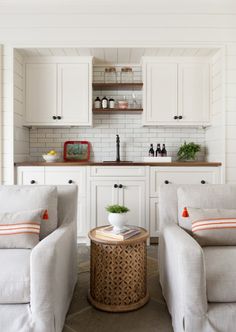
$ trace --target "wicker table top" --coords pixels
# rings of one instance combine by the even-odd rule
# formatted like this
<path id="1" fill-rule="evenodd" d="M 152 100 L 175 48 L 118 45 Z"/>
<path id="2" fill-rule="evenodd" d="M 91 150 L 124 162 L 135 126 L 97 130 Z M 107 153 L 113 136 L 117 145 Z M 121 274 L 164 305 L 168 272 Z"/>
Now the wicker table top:
<path id="1" fill-rule="evenodd" d="M 116 240 L 108 238 L 107 239 L 103 238 L 105 239 L 96 236 L 96 231 L 97 229 L 105 227 L 105 225 L 92 229 L 88 234 L 89 238 L 93 241 L 98 243 L 109 244 L 114 244 L 125 245 L 138 243 L 138 242 L 146 240 L 149 236 L 149 234 L 147 230 L 141 227 L 137 227 L 139 230 L 140 228 L 140 233 L 128 239 L 124 240 Z"/>

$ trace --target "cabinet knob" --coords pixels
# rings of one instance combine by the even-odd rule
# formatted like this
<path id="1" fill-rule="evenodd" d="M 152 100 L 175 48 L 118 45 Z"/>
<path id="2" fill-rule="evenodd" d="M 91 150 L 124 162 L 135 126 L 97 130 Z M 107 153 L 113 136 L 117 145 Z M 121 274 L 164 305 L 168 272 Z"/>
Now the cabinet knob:
<path id="1" fill-rule="evenodd" d="M 205 180 L 201 180 L 201 184 L 205 184 L 207 182 Z"/>
<path id="2" fill-rule="evenodd" d="M 179 116 L 178 119 L 181 119 L 179 120 L 183 119 L 183 116 Z"/>
<path id="3" fill-rule="evenodd" d="M 71 184 L 73 183 L 73 180 L 68 180 L 68 183 Z"/>
<path id="4" fill-rule="evenodd" d="M 169 184 L 169 181 L 167 180 L 164 181 L 165 184 Z"/>
<path id="5" fill-rule="evenodd" d="M 60 120 L 61 120 L 61 116 L 57 116 L 57 119 Z"/>
<path id="6" fill-rule="evenodd" d="M 55 120 L 58 118 L 56 116 L 52 116 L 52 119 Z"/>
<path id="7" fill-rule="evenodd" d="M 123 188 L 123 185 L 121 184 L 120 183 L 119 188 Z"/>
<path id="8" fill-rule="evenodd" d="M 174 120 L 178 119 L 178 116 L 174 116 L 173 119 L 176 119 Z"/>
<path id="9" fill-rule="evenodd" d="M 118 188 L 118 185 L 116 184 L 114 184 L 114 188 Z"/>
<path id="10" fill-rule="evenodd" d="M 37 182 L 35 180 L 31 180 L 30 182 L 31 184 L 35 184 Z"/>

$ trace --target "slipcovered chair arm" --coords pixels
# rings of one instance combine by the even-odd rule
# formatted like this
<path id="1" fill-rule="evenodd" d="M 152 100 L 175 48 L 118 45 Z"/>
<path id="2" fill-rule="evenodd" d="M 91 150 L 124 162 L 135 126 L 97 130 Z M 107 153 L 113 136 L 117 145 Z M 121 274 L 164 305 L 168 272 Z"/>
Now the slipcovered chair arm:
<path id="1" fill-rule="evenodd" d="M 58 319 L 60 320 L 60 316 L 63 317 L 62 311 L 65 310 L 65 302 L 69 307 L 69 303 L 77 278 L 77 255 L 76 232 L 76 222 L 74 222 L 63 224 L 48 236 L 41 241 L 37 246 L 33 248 L 31 255 L 30 269 L 31 273 L 31 278 L 30 282 L 31 288 L 31 308 L 32 314 L 35 320 L 41 320 L 46 326 L 42 326 L 42 332 L 47 330 L 48 326 L 53 326 Z M 59 331 L 61 327 L 56 325 L 54 331 Z"/>
<path id="2" fill-rule="evenodd" d="M 171 290 L 174 294 L 172 296 L 178 296 L 178 302 L 181 308 L 179 308 L 182 312 L 184 316 L 189 316 L 196 315 L 197 317 L 201 317 L 206 314 L 207 310 L 206 279 L 205 266 L 204 262 L 203 251 L 199 244 L 184 230 L 175 223 L 164 228 L 161 237 L 160 244 L 162 248 L 160 248 L 160 254 L 165 256 L 161 258 L 165 269 L 165 275 L 168 280 L 162 282 L 168 282 Z M 163 259 L 167 260 L 164 263 Z"/>

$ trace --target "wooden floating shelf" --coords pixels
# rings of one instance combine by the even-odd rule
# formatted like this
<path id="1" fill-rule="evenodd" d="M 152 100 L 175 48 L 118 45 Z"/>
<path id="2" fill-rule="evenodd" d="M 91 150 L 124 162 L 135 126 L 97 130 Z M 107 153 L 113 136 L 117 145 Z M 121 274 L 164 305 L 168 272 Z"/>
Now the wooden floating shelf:
<path id="1" fill-rule="evenodd" d="M 125 109 L 116 108 L 108 109 L 110 108 L 106 109 L 101 109 L 93 108 L 93 113 L 99 114 L 103 114 L 120 113 L 139 113 L 143 112 L 143 109 L 139 108 L 140 109 L 132 109 L 134 108 L 130 109 L 131 108 Z"/>
<path id="2" fill-rule="evenodd" d="M 141 90 L 143 86 L 143 83 L 93 83 L 92 85 L 94 90 Z"/>

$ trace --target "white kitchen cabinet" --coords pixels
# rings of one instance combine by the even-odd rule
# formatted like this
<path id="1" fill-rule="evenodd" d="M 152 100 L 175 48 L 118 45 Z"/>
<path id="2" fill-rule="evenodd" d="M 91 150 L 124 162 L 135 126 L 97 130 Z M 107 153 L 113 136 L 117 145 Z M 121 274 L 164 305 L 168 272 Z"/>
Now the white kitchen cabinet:
<path id="1" fill-rule="evenodd" d="M 185 125 L 198 126 L 209 125 L 210 121 L 210 64 L 204 59 L 174 58 L 143 57 L 143 79 L 144 83 L 143 98 L 143 125 L 162 125 L 187 126 Z"/>
<path id="2" fill-rule="evenodd" d="M 159 201 L 157 197 L 151 197 L 149 202 L 150 216 L 150 236 L 153 237 L 159 237 L 160 232 L 159 229 Z"/>
<path id="3" fill-rule="evenodd" d="M 65 124 L 72 125 L 76 123 L 82 125 L 86 125 L 91 124 L 91 119 L 90 92 L 90 69 L 88 63 L 83 63 L 79 64 L 58 64 L 58 114 L 61 118 L 61 122 Z"/>
<path id="4" fill-rule="evenodd" d="M 146 184 L 145 180 L 134 180 L 120 179 L 116 178 L 110 179 L 103 178 L 102 180 L 95 179 L 91 181 L 90 204 L 92 228 L 108 224 L 108 214 L 106 210 L 106 206 L 116 204 L 127 206 L 130 210 L 128 214 L 128 223 L 131 225 L 135 225 L 143 227 L 146 227 L 145 222 L 146 218 L 145 214 L 146 210 L 146 191 L 145 193 Z"/>
<path id="5" fill-rule="evenodd" d="M 147 63 L 144 70 L 145 75 L 144 82 L 144 125 L 152 125 L 158 123 L 171 121 L 178 111 L 177 108 L 177 75 L 178 69 L 177 64 L 153 63 Z"/>
<path id="6" fill-rule="evenodd" d="M 210 83 L 209 68 L 209 64 L 203 63 L 190 63 L 186 64 L 179 64 L 178 69 L 178 114 L 183 118 L 178 122 L 186 124 L 203 124 L 209 122 L 209 112 L 210 98 L 209 91 Z"/>
<path id="7" fill-rule="evenodd" d="M 55 59 L 45 57 L 43 60 L 35 59 L 27 60 L 31 63 L 26 63 L 26 85 L 25 98 L 26 100 L 25 125 L 28 126 L 92 126 L 92 57 L 79 57 L 71 59 L 71 57 Z"/>
<path id="8" fill-rule="evenodd" d="M 86 174 L 87 170 L 86 167 L 79 167 L 74 166 L 70 167 L 45 167 L 45 185 L 78 185 L 78 195 L 77 218 L 77 236 L 78 240 L 86 237 L 89 230 L 86 217 L 87 208 L 86 203 Z"/>
<path id="9" fill-rule="evenodd" d="M 26 112 L 25 116 L 26 124 L 52 124 L 56 121 L 52 117 L 57 115 L 57 64 L 40 64 L 26 64 L 26 89 L 25 93 L 26 105 Z"/>

